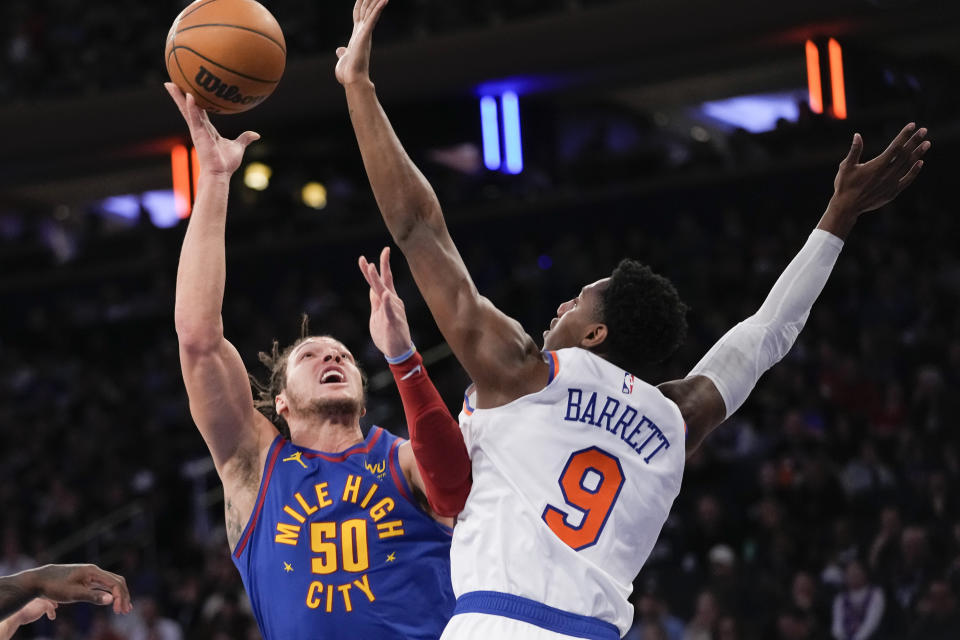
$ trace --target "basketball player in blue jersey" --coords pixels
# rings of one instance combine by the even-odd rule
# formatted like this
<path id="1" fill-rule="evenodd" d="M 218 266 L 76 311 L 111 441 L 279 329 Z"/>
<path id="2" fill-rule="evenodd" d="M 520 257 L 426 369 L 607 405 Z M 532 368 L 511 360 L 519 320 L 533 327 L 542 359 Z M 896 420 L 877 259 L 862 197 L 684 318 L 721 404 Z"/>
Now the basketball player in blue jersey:
<path id="1" fill-rule="evenodd" d="M 425 487 L 410 444 L 375 426 L 364 438 L 358 421 L 364 413 L 364 377 L 349 349 L 331 336 L 303 336 L 289 348 L 260 357 L 272 370 L 255 403 L 248 376 L 237 350 L 224 338 L 221 311 L 225 276 L 224 233 L 230 177 L 240 165 L 245 147 L 259 137 L 250 131 L 231 141 L 222 138 L 193 99 L 168 83 L 167 88 L 187 122 L 200 163 L 197 199 L 183 244 L 177 280 L 175 318 L 183 374 L 192 415 L 210 451 L 224 489 L 228 541 L 265 640 L 436 639 L 452 612 L 453 600 L 449 573 L 450 519 L 427 513 L 419 499 Z M 389 361 L 403 393 L 411 381 L 419 380 L 418 402 L 433 405 L 427 417 L 404 396 L 405 411 L 421 420 L 445 421 L 459 438 L 456 422 L 443 407 L 412 346 L 402 303 L 394 291 L 386 249 L 378 269 L 362 260 L 360 266 L 371 287 L 371 337 Z"/>
<path id="2" fill-rule="evenodd" d="M 761 374 L 785 355 L 801 329 L 859 215 L 886 204 L 916 178 L 929 145 L 924 130 L 908 124 L 881 156 L 860 164 L 863 141 L 857 134 L 835 180 L 835 193 L 814 232 L 774 286 L 760 310 L 726 334 L 685 379 L 652 386 L 633 375 L 670 355 L 683 340 L 686 310 L 671 283 L 633 260 L 624 260 L 609 277 L 584 286 L 575 298 L 560 305 L 544 336 L 543 352 L 525 331 L 478 292 L 446 228 L 442 212 L 432 188 L 406 154 L 379 103 L 369 73 L 372 30 L 387 0 L 359 0 L 354 9 L 354 29 L 348 46 L 338 49 L 337 78 L 344 85 L 350 115 L 369 179 L 386 224 L 407 259 L 418 286 L 449 345 L 474 382 L 459 420 L 472 462 L 473 485 L 454 532 L 451 572 L 458 605 L 442 638 L 462 640 L 508 639 L 619 638 L 632 624 L 631 584 L 651 551 L 680 487 L 685 457 L 744 401 Z"/>

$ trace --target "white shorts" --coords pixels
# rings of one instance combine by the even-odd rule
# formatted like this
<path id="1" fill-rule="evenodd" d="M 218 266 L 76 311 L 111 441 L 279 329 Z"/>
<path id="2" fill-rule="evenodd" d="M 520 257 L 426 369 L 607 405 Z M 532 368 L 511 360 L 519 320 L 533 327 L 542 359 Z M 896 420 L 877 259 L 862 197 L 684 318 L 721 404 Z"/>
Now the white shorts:
<path id="1" fill-rule="evenodd" d="M 458 598 L 454 613 L 443 632 L 440 640 L 570 640 L 574 639 L 603 640 L 619 640 L 620 634 L 614 625 L 597 619 L 562 611 L 522 597 L 491 591 L 465 593 Z"/>

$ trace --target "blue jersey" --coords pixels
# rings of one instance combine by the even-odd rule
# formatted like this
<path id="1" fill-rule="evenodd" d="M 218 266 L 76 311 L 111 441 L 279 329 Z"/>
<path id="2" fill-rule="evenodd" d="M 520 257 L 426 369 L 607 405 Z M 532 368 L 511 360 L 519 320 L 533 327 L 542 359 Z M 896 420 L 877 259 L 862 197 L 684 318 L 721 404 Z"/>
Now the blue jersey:
<path id="1" fill-rule="evenodd" d="M 437 639 L 451 615 L 455 600 L 451 589 L 449 555 L 452 531 L 436 522 L 418 506 L 399 465 L 398 449 L 403 440 L 375 426 L 363 442 L 335 455 L 299 447 L 279 436 L 270 447 L 253 514 L 233 553 L 264 640 Z"/>

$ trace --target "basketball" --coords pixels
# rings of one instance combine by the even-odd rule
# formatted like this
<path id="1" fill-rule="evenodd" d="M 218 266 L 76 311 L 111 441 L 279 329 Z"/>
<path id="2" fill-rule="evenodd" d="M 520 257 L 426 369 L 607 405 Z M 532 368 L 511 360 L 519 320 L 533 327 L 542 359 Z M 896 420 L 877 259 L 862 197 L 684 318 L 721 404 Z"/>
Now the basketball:
<path id="1" fill-rule="evenodd" d="M 240 113 L 253 108 L 262 102 L 274 91 L 284 71 L 286 58 L 286 46 L 281 28 L 272 14 L 262 5 L 254 0 L 196 0 L 184 9 L 174 21 L 167 36 L 165 52 L 166 68 L 171 79 L 183 92 L 193 94 L 199 107 L 214 113 Z"/>

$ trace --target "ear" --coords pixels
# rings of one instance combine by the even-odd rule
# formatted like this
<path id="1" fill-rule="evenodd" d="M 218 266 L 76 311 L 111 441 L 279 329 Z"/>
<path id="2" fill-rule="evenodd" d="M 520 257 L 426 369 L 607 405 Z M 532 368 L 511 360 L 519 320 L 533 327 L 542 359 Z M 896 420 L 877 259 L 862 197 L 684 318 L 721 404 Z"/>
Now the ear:
<path id="1" fill-rule="evenodd" d="M 362 417 L 366 415 L 367 411 L 366 407 L 363 407 L 361 410 L 360 417 Z"/>
<path id="2" fill-rule="evenodd" d="M 286 397 L 284 392 L 282 392 L 276 396 L 275 401 L 275 406 L 277 414 L 285 418 L 287 413 L 289 412 L 289 408 Z"/>
<path id="3" fill-rule="evenodd" d="M 608 329 L 606 325 L 602 323 L 595 323 L 587 325 L 584 329 L 584 334 L 580 341 L 578 346 L 590 350 L 596 349 L 604 342 L 608 335 Z"/>

